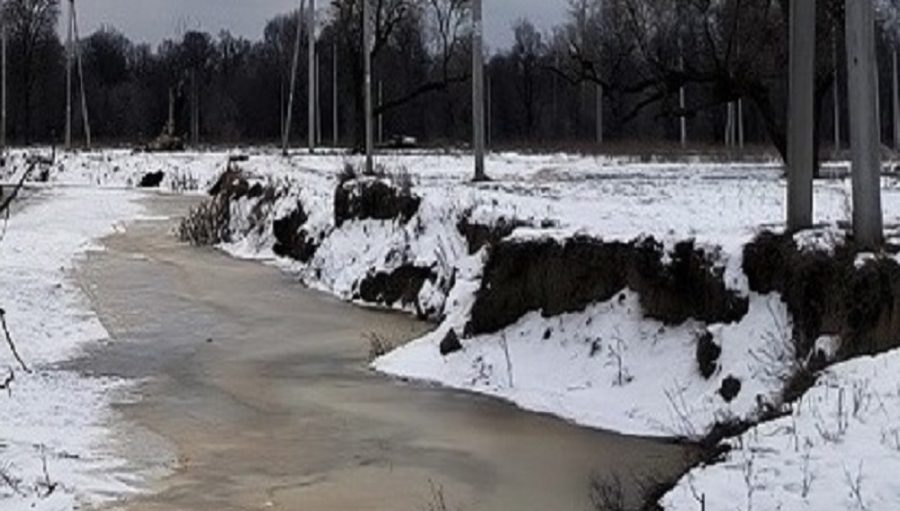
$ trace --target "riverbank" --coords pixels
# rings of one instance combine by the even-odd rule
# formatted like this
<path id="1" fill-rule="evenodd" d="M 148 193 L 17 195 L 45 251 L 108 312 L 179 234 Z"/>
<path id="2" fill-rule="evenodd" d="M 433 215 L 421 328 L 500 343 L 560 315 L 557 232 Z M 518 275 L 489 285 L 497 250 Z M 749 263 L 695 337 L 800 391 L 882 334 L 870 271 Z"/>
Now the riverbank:
<path id="1" fill-rule="evenodd" d="M 86 346 L 109 343 L 107 333 L 89 307 L 85 296 L 71 278 L 71 271 L 84 254 L 96 248 L 94 240 L 116 229 L 122 223 L 140 216 L 142 209 L 134 203 L 135 193 L 108 192 L 86 189 L 46 189 L 30 192 L 4 225 L 0 248 L 0 302 L 9 331 L 24 364 L 18 362 L 4 342 L 0 354 L 0 381 L 12 374 L 0 399 L 0 503 L 13 509 L 71 509 L 77 506 L 102 503 L 117 494 L 135 492 L 136 474 L 116 452 L 111 403 L 129 399 L 129 386 L 120 380 L 99 375 L 88 375 L 60 366 Z"/>
<path id="2" fill-rule="evenodd" d="M 241 257 L 271 262 L 311 287 L 359 304 L 409 311 L 438 325 L 433 332 L 378 359 L 373 366 L 389 373 L 504 398 L 524 408 L 551 413 L 584 424 L 633 434 L 686 438 L 732 448 L 747 428 L 798 409 L 794 402 L 824 379 L 821 370 L 837 360 L 892 350 L 893 281 L 897 260 L 890 252 L 857 257 L 844 234 L 849 188 L 845 179 L 816 182 L 818 229 L 795 237 L 780 236 L 784 186 L 777 166 L 709 164 L 641 164 L 563 155 L 535 156 L 493 155 L 494 183 L 468 184 L 465 157 L 406 154 L 385 159 L 388 167 L 378 176 L 358 176 L 349 158 L 329 155 L 286 159 L 263 153 L 232 160 L 224 154 L 77 156 L 49 179 L 96 180 L 110 184 L 137 183 L 148 169 L 161 168 L 164 188 L 213 190 L 215 199 L 182 233 Z M 900 219 L 900 193 L 892 177 L 883 181 L 888 238 L 896 241 Z M 705 478 L 707 488 L 693 486 L 694 474 L 678 483 L 683 495 L 733 495 L 719 491 L 720 477 Z M 770 482 L 747 477 L 746 485 L 773 496 L 768 502 L 788 502 Z M 830 464 L 835 457 L 819 449 L 810 463 Z M 692 508 L 689 500 L 663 500 L 674 509 Z M 701 469 L 711 474 L 735 465 L 726 462 Z M 873 287 L 879 290 L 854 300 L 853 290 Z M 373 353 L 383 353 L 390 343 L 372 343 Z M 776 450 L 771 459 L 786 460 L 789 452 Z M 816 268 L 830 268 L 828 275 L 816 274 Z"/>
<path id="3" fill-rule="evenodd" d="M 427 386 L 402 384 L 366 370 L 371 335 L 399 346 L 430 328 L 408 316 L 360 309 L 301 287 L 277 268 L 234 259 L 213 250 L 191 248 L 171 236 L 175 221 L 137 222 L 103 241 L 105 250 L 91 254 L 79 269 L 80 280 L 91 287 L 92 305 L 116 342 L 111 346 L 93 349 L 72 364 L 87 371 L 146 381 L 135 390 L 142 399 L 116 408 L 128 419 L 172 442 L 178 461 L 171 475 L 162 479 L 147 496 L 124 501 L 117 507 L 133 510 L 206 509 L 421 509 L 434 503 L 438 489 L 451 508 L 490 510 L 585 509 L 589 504 L 591 479 L 624 470 L 666 480 L 686 469 L 689 450 L 674 445 L 582 429 L 550 417 L 526 413 L 499 401 Z M 178 218 L 195 199 L 155 196 L 143 202 L 154 217 Z M 624 496 L 634 503 L 641 492 L 633 481 L 623 482 Z"/>

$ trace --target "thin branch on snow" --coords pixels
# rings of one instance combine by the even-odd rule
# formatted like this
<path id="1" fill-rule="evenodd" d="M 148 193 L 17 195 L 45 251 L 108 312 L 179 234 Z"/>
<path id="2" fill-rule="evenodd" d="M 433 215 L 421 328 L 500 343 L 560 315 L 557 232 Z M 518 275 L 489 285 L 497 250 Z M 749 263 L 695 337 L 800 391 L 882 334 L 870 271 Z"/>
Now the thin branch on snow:
<path id="1" fill-rule="evenodd" d="M 2 328 L 7 344 L 11 352 L 23 371 L 30 373 L 31 371 L 19 354 L 16 346 L 12 339 L 10 332 L 9 332 L 6 320 L 6 313 L 4 309 L 0 307 L 0 325 Z"/>
<path id="2" fill-rule="evenodd" d="M 59 485 L 59 483 L 51 480 L 49 474 L 47 467 L 47 461 L 43 446 L 42 447 L 42 456 L 41 454 L 43 479 L 37 482 L 38 489 L 43 489 L 42 498 L 47 498 L 52 495 Z"/>
<path id="3" fill-rule="evenodd" d="M 13 492 L 21 497 L 27 496 L 25 492 L 20 488 L 21 484 L 21 480 L 15 478 L 6 471 L 6 469 L 0 468 L 0 482 L 1 482 L 10 488 Z"/>
<path id="4" fill-rule="evenodd" d="M 12 369 L 8 369 L 8 374 L 0 383 L 0 391 L 5 390 L 10 396 L 12 392 L 11 386 L 15 379 L 15 374 Z"/>

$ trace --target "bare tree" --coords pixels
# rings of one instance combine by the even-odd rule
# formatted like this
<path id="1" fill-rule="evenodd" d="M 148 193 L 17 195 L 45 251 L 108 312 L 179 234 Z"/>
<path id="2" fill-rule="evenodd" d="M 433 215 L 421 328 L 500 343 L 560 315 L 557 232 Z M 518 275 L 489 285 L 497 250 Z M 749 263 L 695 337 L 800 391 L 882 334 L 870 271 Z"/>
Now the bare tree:
<path id="1" fill-rule="evenodd" d="M 42 60 L 48 58 L 48 47 L 60 45 L 55 30 L 60 13 L 59 0 L 6 0 L 3 14 L 8 26 L 11 50 L 17 52 L 18 73 L 21 78 L 22 105 L 17 111 L 23 117 L 22 125 L 26 142 L 30 141 L 32 128 L 33 94 L 35 85 L 39 77 Z"/>

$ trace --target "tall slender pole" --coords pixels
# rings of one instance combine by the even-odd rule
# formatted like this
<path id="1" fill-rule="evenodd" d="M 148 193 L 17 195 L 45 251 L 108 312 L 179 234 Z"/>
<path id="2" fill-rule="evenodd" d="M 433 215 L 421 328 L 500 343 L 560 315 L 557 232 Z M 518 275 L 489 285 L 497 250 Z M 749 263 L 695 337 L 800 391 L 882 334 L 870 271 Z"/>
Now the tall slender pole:
<path id="1" fill-rule="evenodd" d="M 338 51 L 337 44 L 336 41 L 333 45 L 332 72 L 332 130 L 333 146 L 337 148 L 339 141 L 339 120 L 338 97 Z"/>
<path id="2" fill-rule="evenodd" d="M 321 93 L 320 88 L 320 63 L 317 55 L 315 62 L 315 78 L 314 82 L 315 98 L 315 133 L 316 145 L 321 145 L 322 140 L 321 117 L 321 104 L 320 97 Z"/>
<path id="3" fill-rule="evenodd" d="M 190 104 L 191 140 L 191 144 L 195 146 L 198 144 L 197 121 L 197 88 L 196 71 L 193 67 L 190 71 L 190 83 L 191 97 Z"/>
<path id="4" fill-rule="evenodd" d="M 473 20 L 473 28 L 472 35 L 473 39 L 472 50 L 473 68 L 472 72 L 473 98 L 472 104 L 473 112 L 473 142 L 475 165 L 475 181 L 482 181 L 486 179 L 484 160 L 485 146 L 484 90 L 483 69 L 484 71 L 483 41 L 482 0 L 473 0 L 472 10 Z"/>
<path id="5" fill-rule="evenodd" d="M 2 154 L 0 154 L 3 164 L 5 166 L 7 150 L 7 47 L 8 37 L 7 22 L 5 14 L 5 6 L 6 0 L 1 0 L 0 5 L 0 22 L 2 22 L 2 33 L 0 33 L 0 52 L 2 52 L 0 67 L 3 67 L 0 71 L 0 94 L 3 94 L 0 98 L 0 146 L 2 146 Z"/>
<path id="6" fill-rule="evenodd" d="M 724 136 L 725 144 L 728 148 L 732 146 L 732 139 L 733 117 L 733 103 L 729 102 L 726 106 L 726 117 L 725 132 Z"/>
<path id="7" fill-rule="evenodd" d="M 292 122 L 294 98 L 295 94 L 297 74 L 299 63 L 300 46 L 303 21 L 304 1 L 300 0 L 300 6 L 298 12 L 296 33 L 292 66 L 290 81 L 290 86 L 287 112 L 285 122 L 283 127 L 282 150 L 283 155 L 287 157 Z"/>
<path id="8" fill-rule="evenodd" d="M 384 142 L 383 133 L 383 113 L 379 113 L 377 117 L 377 140 L 380 145 Z M 379 79 L 377 90 L 378 98 L 378 102 L 379 108 L 383 103 L 383 81 Z"/>
<path id="9" fill-rule="evenodd" d="M 603 97 L 604 92 L 603 85 L 598 83 L 596 86 L 596 140 L 598 144 L 603 144 L 604 140 Z"/>
<path id="10" fill-rule="evenodd" d="M 900 149 L 900 80 L 898 76 L 898 53 L 895 48 L 892 55 L 892 96 L 893 116 L 892 123 L 893 127 L 894 147 L 895 151 Z"/>
<path id="11" fill-rule="evenodd" d="M 284 78 L 282 75 L 280 78 L 280 99 L 279 103 L 280 117 L 280 135 L 282 140 L 284 140 L 285 132 L 285 89 Z"/>
<path id="12" fill-rule="evenodd" d="M 315 8 L 316 4 L 315 0 L 309 0 L 309 10 L 307 18 L 308 22 L 307 32 L 308 40 L 308 144 L 310 153 L 314 152 L 316 144 L 316 128 L 315 130 L 317 105 L 315 99 L 315 90 L 316 86 L 315 82 L 316 36 L 315 31 L 316 17 Z"/>
<path id="13" fill-rule="evenodd" d="M 362 0 L 363 45 L 364 75 L 364 101 L 365 147 L 366 159 L 365 166 L 367 175 L 374 173 L 374 165 L 373 154 L 374 150 L 372 118 L 372 68 L 371 57 L 372 29 L 369 10 L 370 11 L 369 0 Z"/>
<path id="14" fill-rule="evenodd" d="M 486 148 L 490 148 L 492 143 L 493 116 L 492 95 L 492 82 L 490 68 L 488 68 L 485 75 L 486 87 L 486 128 L 485 130 Z"/>
<path id="15" fill-rule="evenodd" d="M 72 16 L 74 9 L 74 0 L 69 0 L 67 24 L 66 61 L 66 114 L 65 137 L 65 146 L 67 150 L 72 150 L 72 79 L 73 61 L 72 57 L 73 51 L 73 29 Z"/>
<path id="16" fill-rule="evenodd" d="M 883 239 L 883 223 L 880 186 L 881 170 L 879 147 L 876 94 L 877 71 L 874 38 L 874 8 L 870 1 L 846 0 L 846 35 L 851 146 L 852 150 L 853 218 L 854 241 L 861 247 L 870 249 L 880 245 Z"/>
<path id="17" fill-rule="evenodd" d="M 745 143 L 745 139 L 743 113 L 743 99 L 739 99 L 736 104 L 737 112 L 736 125 L 737 123 L 737 131 L 738 147 L 743 150 Z"/>
<path id="18" fill-rule="evenodd" d="M 832 90 L 833 101 L 834 149 L 836 153 L 840 151 L 841 147 L 841 123 L 840 100 L 840 88 L 838 62 L 838 47 L 837 43 L 838 35 L 838 31 L 837 22 L 834 20 L 832 28 L 832 52 L 833 74 L 833 86 Z"/>
<path id="19" fill-rule="evenodd" d="M 813 191 L 814 157 L 813 153 L 814 93 L 815 17 L 816 9 L 815 0 L 795 0 L 790 3 L 790 69 L 788 135 L 788 162 L 787 222 L 789 231 L 793 232 L 808 228 L 812 225 L 813 211 Z M 850 3 L 865 3 L 858 0 L 846 0 Z"/>
<path id="20" fill-rule="evenodd" d="M 81 100 L 81 107 L 83 126 L 85 137 L 86 147 L 91 148 L 91 136 L 90 119 L 89 119 L 84 80 L 84 72 L 82 58 L 79 43 L 79 34 L 74 0 L 72 0 L 72 25 L 74 33 L 74 49 L 76 58 Z"/>
<path id="21" fill-rule="evenodd" d="M 680 143 L 683 148 L 687 146 L 687 119 L 685 114 L 686 106 L 686 93 L 685 86 L 681 85 L 679 89 L 680 128 Z M 682 51 L 681 40 L 679 39 L 679 67 L 683 72 L 684 66 Z"/>

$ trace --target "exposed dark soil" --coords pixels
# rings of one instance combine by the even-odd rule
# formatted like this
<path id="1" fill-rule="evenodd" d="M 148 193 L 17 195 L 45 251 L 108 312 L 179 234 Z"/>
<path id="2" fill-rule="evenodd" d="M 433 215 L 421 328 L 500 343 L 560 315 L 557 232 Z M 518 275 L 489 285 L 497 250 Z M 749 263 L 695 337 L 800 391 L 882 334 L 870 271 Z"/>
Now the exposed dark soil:
<path id="1" fill-rule="evenodd" d="M 408 265 L 399 268 L 390 273 L 386 272 L 371 273 L 359 281 L 358 285 L 357 298 L 366 302 L 391 306 L 398 304 L 406 306 L 413 305 L 418 306 L 418 294 L 426 281 L 435 281 L 437 277 L 431 269 Z M 428 311 L 417 310 L 418 316 L 423 317 L 428 316 Z"/>
<path id="2" fill-rule="evenodd" d="M 303 262 L 310 262 L 318 248 L 317 240 L 303 228 L 308 219 L 302 204 L 298 201 L 296 208 L 289 216 L 274 220 L 273 230 L 276 241 L 273 250 L 277 255 L 294 259 Z"/>
<path id="3" fill-rule="evenodd" d="M 407 189 L 394 186 L 385 179 L 374 177 L 361 177 L 338 184 L 335 193 L 334 208 L 335 224 L 338 228 L 350 220 L 364 220 L 368 219 L 383 220 L 397 220 L 405 224 L 417 213 L 422 199 L 414 195 Z"/>
<path id="4" fill-rule="evenodd" d="M 470 256 L 476 253 L 485 246 L 495 245 L 510 235 L 517 228 L 526 225 L 524 222 L 502 218 L 492 225 L 488 225 L 477 223 L 472 223 L 468 217 L 464 217 L 457 223 L 457 228 L 461 235 L 466 239 Z"/>
<path id="5" fill-rule="evenodd" d="M 164 171 L 157 171 L 155 172 L 150 172 L 143 175 L 139 183 L 139 187 L 146 188 L 152 188 L 159 187 L 163 180 L 165 175 Z"/>
<path id="6" fill-rule="evenodd" d="M 798 357 L 817 361 L 818 368 L 828 362 L 819 354 L 812 353 L 816 339 L 824 335 L 840 336 L 841 342 L 838 359 L 843 360 L 858 356 L 880 353 L 900 346 L 900 272 L 900 265 L 890 257 L 876 257 L 857 268 L 856 261 L 857 250 L 852 241 L 836 248 L 833 254 L 822 251 L 800 251 L 791 236 L 765 232 L 745 247 L 743 268 L 748 278 L 751 290 L 762 293 L 776 291 L 781 294 L 793 318 L 793 333 Z"/>
<path id="7" fill-rule="evenodd" d="M 545 317 L 581 311 L 592 304 L 609 300 L 627 287 L 638 292 L 646 315 L 669 324 L 679 324 L 690 318 L 712 323 L 733 322 L 742 318 L 748 310 L 748 300 L 725 287 L 722 268 L 716 267 L 711 256 L 690 241 L 678 244 L 670 257 L 670 263 L 663 263 L 663 246 L 650 237 L 630 242 L 610 242 L 584 237 L 577 237 L 563 242 L 552 240 L 524 241 L 504 241 L 493 246 L 484 273 L 482 285 L 477 294 L 471 320 L 466 333 L 472 335 L 495 332 L 512 324 L 529 311 L 541 311 Z"/>

